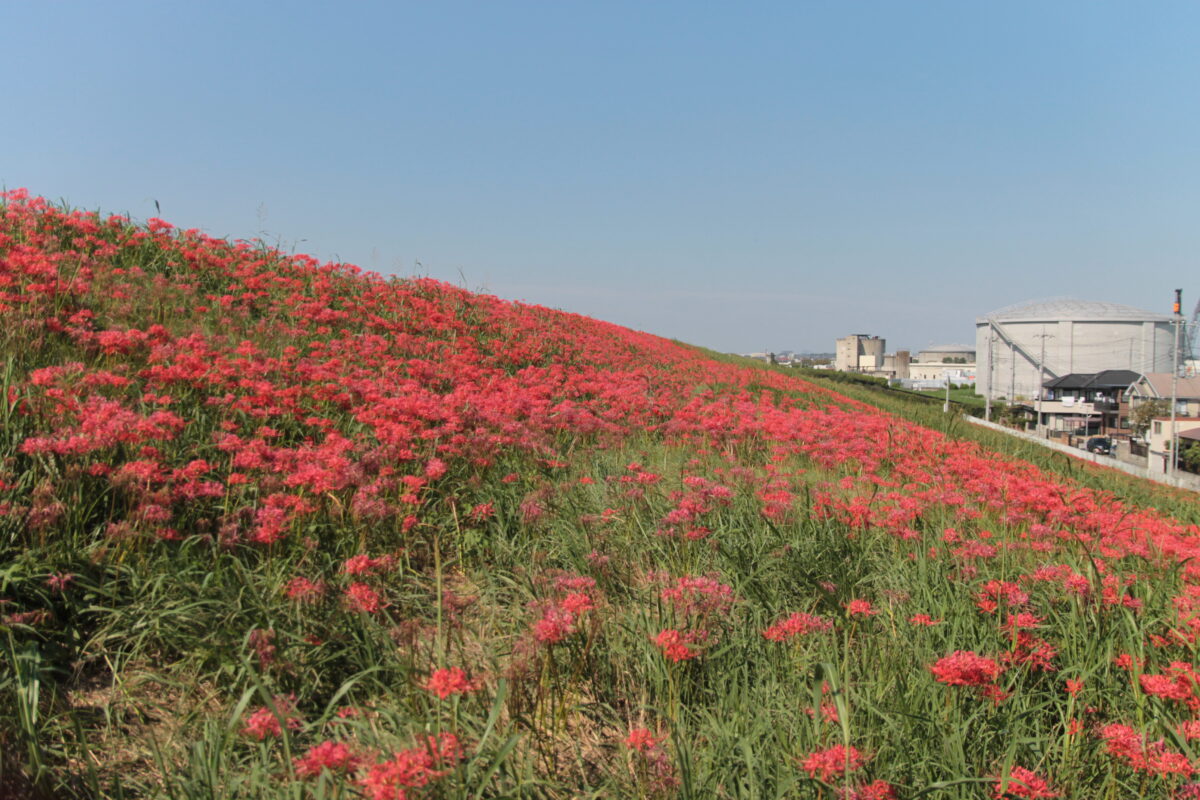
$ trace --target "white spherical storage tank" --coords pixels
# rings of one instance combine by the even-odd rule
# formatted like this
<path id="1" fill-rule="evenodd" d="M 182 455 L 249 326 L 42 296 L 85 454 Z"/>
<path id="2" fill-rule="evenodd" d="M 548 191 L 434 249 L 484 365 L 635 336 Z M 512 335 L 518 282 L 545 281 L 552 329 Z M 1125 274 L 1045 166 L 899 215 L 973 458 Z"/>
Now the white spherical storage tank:
<path id="1" fill-rule="evenodd" d="M 1069 299 L 1056 299 L 1026 302 L 994 311 L 976 320 L 977 392 L 993 398 L 1030 399 L 1036 397 L 1040 386 L 1039 367 L 1046 381 L 1073 373 L 1094 373 L 1110 369 L 1125 369 L 1141 373 L 1173 371 L 1174 358 L 1174 333 L 1172 317 L 1119 304 Z"/>

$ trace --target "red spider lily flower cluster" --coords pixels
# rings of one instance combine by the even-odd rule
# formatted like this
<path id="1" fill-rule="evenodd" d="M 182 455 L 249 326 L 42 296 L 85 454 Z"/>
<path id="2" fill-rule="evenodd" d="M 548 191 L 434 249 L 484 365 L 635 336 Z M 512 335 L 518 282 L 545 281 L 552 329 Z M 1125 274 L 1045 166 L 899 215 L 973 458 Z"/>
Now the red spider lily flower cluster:
<path id="1" fill-rule="evenodd" d="M 669 626 L 659 632 L 653 639 L 666 659 L 673 662 L 689 660 L 698 657 L 705 648 L 717 642 L 730 621 L 730 615 L 737 601 L 731 587 L 720 582 L 717 575 L 695 576 L 683 576 L 672 580 L 664 574 L 651 573 L 646 576 L 651 584 L 666 585 L 658 594 L 665 608 L 662 624 Z"/>
<path id="2" fill-rule="evenodd" d="M 292 730 L 300 730 L 301 722 L 296 710 L 294 695 L 277 695 L 270 706 L 262 706 L 247 716 L 242 731 L 243 735 L 260 740 L 282 736 L 284 726 Z"/>
<path id="3" fill-rule="evenodd" d="M 1054 791 L 1046 780 L 1027 768 L 1015 764 L 1010 769 L 1006 780 L 998 779 L 993 788 L 993 799 L 1000 800 L 1007 798 L 1056 798 L 1061 796 L 1058 792 Z"/>
<path id="4" fill-rule="evenodd" d="M 424 742 L 412 748 L 395 753 L 390 759 L 370 766 L 365 773 L 357 782 L 365 797 L 371 800 L 405 800 L 416 795 L 411 790 L 420 789 L 446 775 L 450 769 L 463 755 L 462 747 L 456 735 L 448 733 L 426 737 Z"/>
<path id="5" fill-rule="evenodd" d="M 530 607 L 539 615 L 531 630 L 534 640 L 545 645 L 558 644 L 577 632 L 579 623 L 586 613 L 595 609 L 597 592 L 595 579 L 589 576 L 561 575 L 554 580 L 554 590 L 551 598 L 532 603 Z"/>
<path id="6" fill-rule="evenodd" d="M 666 659 L 673 662 L 687 661 L 696 658 L 701 654 L 703 645 L 708 641 L 708 632 L 703 630 L 695 631 L 682 631 L 675 629 L 665 629 L 654 637 L 654 643 L 659 648 Z"/>
<path id="7" fill-rule="evenodd" d="M 703 626 L 707 619 L 723 616 L 729 612 L 736 599 L 730 586 L 720 583 L 716 576 L 686 576 L 680 577 L 675 584 L 662 590 L 659 597 L 668 604 L 679 618 L 691 621 Z"/>
<path id="8" fill-rule="evenodd" d="M 882 779 L 878 779 L 856 787 L 839 788 L 837 796 L 840 800 L 898 800 L 895 787 Z"/>
<path id="9" fill-rule="evenodd" d="M 647 728 L 635 727 L 630 729 L 623 743 L 632 752 L 635 780 L 644 785 L 650 794 L 665 795 L 678 786 L 679 782 L 665 747 L 667 735 L 657 735 Z"/>
<path id="10" fill-rule="evenodd" d="M 831 620 L 815 615 L 803 612 L 795 612 L 785 619 L 772 625 L 763 631 L 762 635 L 768 640 L 779 642 L 816 632 L 820 632 L 832 630 L 833 624 Z"/>
<path id="11" fill-rule="evenodd" d="M 862 754 L 855 747 L 848 747 L 840 744 L 823 750 L 813 751 L 806 756 L 801 765 L 810 777 L 826 782 L 857 771 L 862 768 L 864 761 Z"/>
<path id="12" fill-rule="evenodd" d="M 953 686 L 983 686 L 995 683 L 1004 670 L 1000 663 L 971 651 L 958 650 L 940 659 L 931 666 L 930 670 L 938 681 Z"/>
<path id="13" fill-rule="evenodd" d="M 998 705 L 1009 696 L 996 682 L 1005 669 L 1000 663 L 971 651 L 957 651 L 940 659 L 928 668 L 939 682 L 952 686 L 964 686 L 976 688 L 984 696 Z"/>
<path id="14" fill-rule="evenodd" d="M 869 600 L 862 599 L 855 599 L 848 601 L 845 605 L 846 613 L 848 617 L 853 617 L 857 616 L 868 617 L 878 614 L 879 610 L 874 608 Z"/>
<path id="15" fill-rule="evenodd" d="M 323 771 L 344 775 L 355 772 L 363 760 L 344 742 L 327 740 L 312 746 L 304 755 L 294 759 L 293 764 L 297 776 L 303 779 L 319 777 Z"/>
<path id="16" fill-rule="evenodd" d="M 1195 774 L 1195 769 L 1188 758 L 1183 754 L 1169 748 L 1163 740 L 1149 743 L 1131 727 L 1113 722 L 1099 730 L 1099 736 L 1105 743 L 1107 752 L 1117 760 L 1137 771 L 1164 777 L 1175 775 L 1187 778 Z"/>
<path id="17" fill-rule="evenodd" d="M 1200 676 L 1189 662 L 1174 661 L 1170 664 L 1163 674 L 1143 674 L 1139 676 L 1140 686 L 1145 693 L 1167 700 L 1176 701 L 1183 704 L 1193 713 L 1200 710 L 1200 698 L 1197 694 L 1197 690 L 1200 686 Z"/>
<path id="18" fill-rule="evenodd" d="M 470 680 L 464 670 L 458 667 L 436 669 L 423 686 L 426 690 L 443 700 L 453 695 L 471 693 L 478 688 L 476 684 Z"/>

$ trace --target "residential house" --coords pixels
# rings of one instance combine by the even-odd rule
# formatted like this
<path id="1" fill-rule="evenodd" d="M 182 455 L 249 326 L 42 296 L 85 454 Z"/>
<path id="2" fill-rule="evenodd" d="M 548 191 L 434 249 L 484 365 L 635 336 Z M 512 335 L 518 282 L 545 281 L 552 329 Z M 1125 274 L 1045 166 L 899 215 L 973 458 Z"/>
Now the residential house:
<path id="1" fill-rule="evenodd" d="M 1111 434 L 1128 428 L 1128 407 L 1123 398 L 1130 386 L 1140 377 L 1138 372 L 1127 370 L 1105 370 L 1097 373 L 1070 373 L 1045 382 L 1040 407 L 1042 418 L 1039 422 L 1049 430 L 1083 435 L 1098 434 Z M 1036 401 L 1025 401 L 1024 405 L 1036 414 L 1040 403 Z"/>
<path id="2" fill-rule="evenodd" d="M 1172 432 L 1172 421 L 1170 416 L 1152 419 L 1147 435 L 1149 446 L 1147 465 L 1151 471 L 1164 473 L 1169 472 Z M 1200 442 L 1200 417 L 1177 417 L 1174 421 L 1181 447 L 1188 441 Z"/>
<path id="3" fill-rule="evenodd" d="M 1162 399 L 1169 400 L 1172 396 L 1172 373 L 1147 373 L 1139 376 L 1137 380 L 1129 386 L 1126 395 L 1131 411 L 1140 404 L 1149 400 Z M 1177 399 L 1176 406 L 1176 416 L 1195 417 L 1200 416 L 1200 377 L 1177 378 L 1174 393 Z"/>

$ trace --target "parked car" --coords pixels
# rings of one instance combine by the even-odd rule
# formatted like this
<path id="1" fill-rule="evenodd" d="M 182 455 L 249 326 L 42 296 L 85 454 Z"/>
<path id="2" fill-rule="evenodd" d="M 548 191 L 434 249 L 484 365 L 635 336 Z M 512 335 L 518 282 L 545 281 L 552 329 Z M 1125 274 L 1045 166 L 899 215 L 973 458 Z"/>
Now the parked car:
<path id="1" fill-rule="evenodd" d="M 1106 437 L 1092 437 L 1087 440 L 1085 449 L 1089 452 L 1106 455 L 1112 454 L 1112 442 L 1110 438 Z"/>

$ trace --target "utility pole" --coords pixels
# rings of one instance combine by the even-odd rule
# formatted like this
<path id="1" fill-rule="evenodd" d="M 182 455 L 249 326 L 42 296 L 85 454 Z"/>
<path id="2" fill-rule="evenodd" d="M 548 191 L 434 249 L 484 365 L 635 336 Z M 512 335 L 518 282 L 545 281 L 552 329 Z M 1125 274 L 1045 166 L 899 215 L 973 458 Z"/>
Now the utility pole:
<path id="1" fill-rule="evenodd" d="M 1045 340 L 1050 335 L 1045 333 L 1045 326 L 1043 323 L 1042 328 L 1042 333 L 1036 337 L 1041 339 L 1041 346 L 1038 367 L 1037 405 L 1036 406 L 1037 419 L 1035 427 L 1035 432 L 1040 432 L 1042 424 L 1042 408 L 1044 387 Z"/>
<path id="2" fill-rule="evenodd" d="M 1010 339 L 1009 345 L 1010 355 L 1010 387 L 1008 400 L 1011 404 L 1015 399 L 1015 374 L 1016 354 L 1015 343 Z"/>
<path id="3" fill-rule="evenodd" d="M 1176 474 L 1178 467 L 1178 434 L 1176 422 L 1176 413 L 1178 386 L 1180 330 L 1182 320 L 1181 311 L 1181 289 L 1176 289 L 1173 309 L 1175 326 L 1173 362 L 1170 423 L 1171 427 L 1170 450 L 1170 466 L 1169 473 L 1173 478 Z"/>
<path id="4" fill-rule="evenodd" d="M 991 399 L 993 390 L 992 377 L 993 356 L 992 351 L 992 325 L 989 319 L 987 341 L 987 356 L 988 370 L 987 387 L 985 395 L 985 420 L 991 422 Z M 977 373 L 976 379 L 980 378 Z"/>

